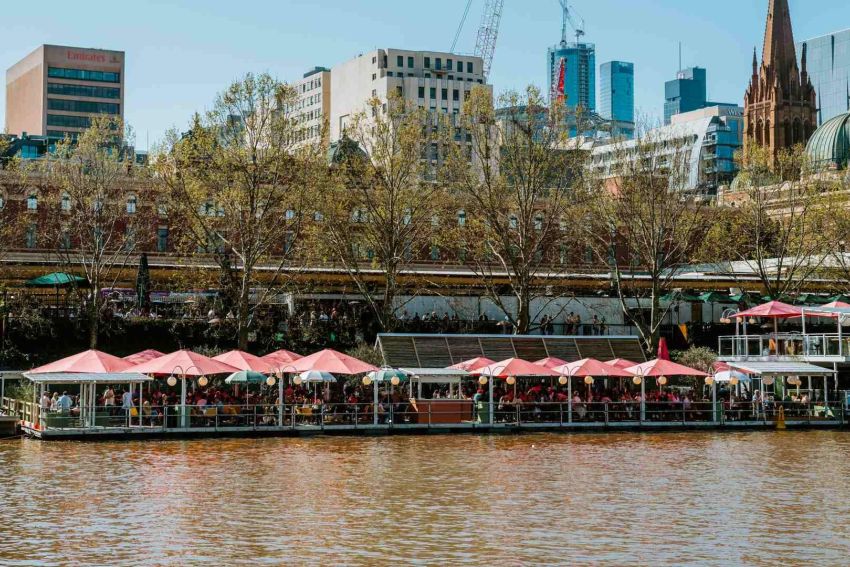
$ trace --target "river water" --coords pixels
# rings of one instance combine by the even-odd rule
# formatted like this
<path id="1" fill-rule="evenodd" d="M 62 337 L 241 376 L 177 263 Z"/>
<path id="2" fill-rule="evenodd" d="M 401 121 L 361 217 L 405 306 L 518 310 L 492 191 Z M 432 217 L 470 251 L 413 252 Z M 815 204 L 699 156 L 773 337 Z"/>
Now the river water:
<path id="1" fill-rule="evenodd" d="M 847 565 L 850 560 L 850 435 L 843 432 L 802 432 L 554 434 L 348 438 L 202 440 L 101 443 L 0 441 L 0 564 L 184 565 L 189 564 L 352 564 L 491 565 L 550 564 L 737 565 L 796 564 Z"/>

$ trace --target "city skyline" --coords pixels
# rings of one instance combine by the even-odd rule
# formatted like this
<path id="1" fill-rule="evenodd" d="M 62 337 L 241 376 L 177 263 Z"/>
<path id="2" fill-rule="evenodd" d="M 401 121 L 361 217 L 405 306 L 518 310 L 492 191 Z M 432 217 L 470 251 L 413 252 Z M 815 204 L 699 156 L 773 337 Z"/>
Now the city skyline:
<path id="1" fill-rule="evenodd" d="M 155 0 L 136 3 L 132 20 L 118 22 L 108 3 L 98 0 L 89 3 L 90 9 L 61 17 L 45 17 L 58 2 L 43 2 L 38 13 L 16 5 L 4 7 L 7 41 L 0 49 L 0 65 L 6 69 L 41 44 L 48 43 L 121 50 L 127 52 L 126 121 L 137 130 L 137 147 L 144 149 L 155 143 L 170 126 L 185 127 L 193 112 L 207 109 L 218 92 L 244 73 L 268 71 L 280 79 L 293 83 L 316 64 L 332 67 L 378 46 L 420 50 L 448 50 L 464 7 L 455 0 L 435 0 L 425 13 L 407 4 L 376 0 L 365 0 L 356 7 L 340 0 L 325 0 L 319 3 L 296 0 L 275 3 L 268 1 L 257 2 L 250 13 L 236 13 L 223 1 L 206 2 L 201 13 L 198 3 Z M 709 70 L 708 99 L 743 103 L 752 48 L 761 46 L 767 0 L 744 6 L 723 0 L 697 14 L 672 0 L 658 0 L 633 9 L 634 3 L 617 0 L 600 0 L 591 4 L 576 0 L 572 3 L 586 21 L 587 41 L 597 44 L 597 65 L 615 59 L 635 62 L 635 104 L 637 119 L 657 124 L 663 115 L 664 82 L 674 77 L 678 66 L 678 41 L 683 40 L 683 67 L 698 65 Z M 532 83 L 544 89 L 548 82 L 544 60 L 546 49 L 560 38 L 561 15 L 557 0 L 538 0 L 539 10 L 526 10 L 527 6 L 507 1 L 490 81 L 497 94 Z M 841 5 L 835 0 L 791 1 L 791 9 L 797 42 L 836 31 L 848 26 L 834 17 Z M 474 3 L 456 51 L 471 53 L 483 1 Z"/>

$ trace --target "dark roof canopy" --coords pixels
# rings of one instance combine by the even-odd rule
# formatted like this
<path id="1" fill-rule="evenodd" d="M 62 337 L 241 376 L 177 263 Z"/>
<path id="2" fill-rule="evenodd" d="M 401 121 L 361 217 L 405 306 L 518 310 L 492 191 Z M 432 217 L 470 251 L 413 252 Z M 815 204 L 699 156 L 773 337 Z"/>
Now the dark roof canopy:
<path id="1" fill-rule="evenodd" d="M 646 360 L 637 337 L 602 336 L 548 336 L 492 335 L 461 335 L 441 334 L 435 335 L 413 334 L 378 334 L 377 345 L 387 366 L 395 367 L 442 368 L 467 360 L 482 356 L 498 361 L 513 357 L 534 361 L 548 357 L 557 357 L 569 362 L 587 358 L 606 360 L 620 358 L 641 362 Z"/>

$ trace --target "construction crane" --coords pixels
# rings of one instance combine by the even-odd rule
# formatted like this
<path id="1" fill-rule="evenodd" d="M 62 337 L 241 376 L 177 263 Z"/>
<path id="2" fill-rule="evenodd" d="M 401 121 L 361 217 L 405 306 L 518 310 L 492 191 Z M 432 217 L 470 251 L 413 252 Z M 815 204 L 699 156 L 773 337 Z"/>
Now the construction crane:
<path id="1" fill-rule="evenodd" d="M 486 0 L 477 37 L 474 55 L 482 58 L 484 62 L 483 73 L 485 77 L 489 76 L 495 50 L 503 8 L 504 0 Z M 454 53 L 465 23 L 469 14 L 473 0 L 468 0 L 459 26 L 456 32 L 450 51 Z"/>
<path id="2" fill-rule="evenodd" d="M 559 0 L 563 11 L 562 32 L 561 46 L 566 48 L 567 42 L 567 35 L 568 25 L 573 28 L 576 39 L 576 43 L 579 43 L 581 38 L 585 35 L 585 21 L 566 0 Z M 575 17 L 579 18 L 577 22 Z"/>

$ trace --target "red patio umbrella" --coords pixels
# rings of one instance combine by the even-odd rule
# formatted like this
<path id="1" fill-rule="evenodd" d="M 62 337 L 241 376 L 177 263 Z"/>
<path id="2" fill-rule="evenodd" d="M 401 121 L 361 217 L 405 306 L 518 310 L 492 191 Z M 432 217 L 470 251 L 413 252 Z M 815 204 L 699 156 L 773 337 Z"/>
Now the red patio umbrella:
<path id="1" fill-rule="evenodd" d="M 732 318 L 743 318 L 758 317 L 778 319 L 794 318 L 798 318 L 802 316 L 802 308 L 777 301 L 771 301 L 764 304 L 748 310 L 742 311 L 733 315 Z"/>
<path id="2" fill-rule="evenodd" d="M 240 350 L 233 350 L 213 357 L 214 360 L 227 364 L 240 370 L 249 370 L 266 374 L 273 372 L 275 366 L 262 358 Z"/>
<path id="3" fill-rule="evenodd" d="M 36 368 L 29 372 L 33 374 L 56 373 L 111 373 L 122 372 L 132 367 L 133 363 L 101 351 L 95 350 L 88 350 Z"/>
<path id="4" fill-rule="evenodd" d="M 448 367 L 449 369 L 453 369 L 467 371 L 471 371 L 494 363 L 495 361 L 485 357 L 479 357 L 461 362 Z"/>
<path id="5" fill-rule="evenodd" d="M 670 359 L 669 348 L 668 350 L 667 342 L 665 337 L 661 337 L 659 340 L 657 357 L 660 359 L 669 361 Z"/>
<path id="6" fill-rule="evenodd" d="M 153 375 L 170 375 L 175 374 L 189 376 L 197 376 L 221 374 L 229 374 L 240 370 L 236 367 L 188 350 L 179 350 L 150 361 L 133 366 L 125 370 L 125 372 L 134 372 Z"/>
<path id="7" fill-rule="evenodd" d="M 698 370 L 667 360 L 657 359 L 625 369 L 634 375 L 646 377 L 677 376 L 700 376 L 704 377 L 710 375 L 705 372 Z"/>
<path id="8" fill-rule="evenodd" d="M 261 358 L 272 365 L 276 369 L 291 365 L 295 361 L 304 357 L 302 355 L 283 349 L 281 349 L 265 355 Z"/>
<path id="9" fill-rule="evenodd" d="M 488 365 L 471 371 L 472 373 L 499 378 L 506 378 L 510 376 L 518 377 L 539 376 L 559 376 L 558 373 L 550 369 L 531 362 L 516 358 L 511 358 Z"/>
<path id="10" fill-rule="evenodd" d="M 549 357 L 533 362 L 535 364 L 551 369 L 555 369 L 568 363 L 566 361 L 556 357 Z"/>
<path id="11" fill-rule="evenodd" d="M 123 357 L 123 359 L 134 364 L 139 364 L 145 362 L 164 356 L 165 353 L 152 349 L 147 349 L 140 352 Z"/>
<path id="12" fill-rule="evenodd" d="M 294 372 L 301 372 L 315 370 L 335 374 L 350 375 L 364 373 L 377 370 L 379 369 L 372 365 L 345 354 L 339 352 L 332 349 L 326 349 L 318 352 L 295 361 L 292 365 Z"/>
<path id="13" fill-rule="evenodd" d="M 637 365 L 638 363 L 628 360 L 620 358 L 611 360 L 607 361 L 606 360 L 605 364 L 613 366 L 620 369 L 625 369 Z"/>
<path id="14" fill-rule="evenodd" d="M 552 369 L 562 375 L 572 377 L 582 377 L 586 376 L 597 377 L 634 377 L 633 373 L 628 371 L 600 361 L 592 358 L 588 358 L 574 362 Z"/>

